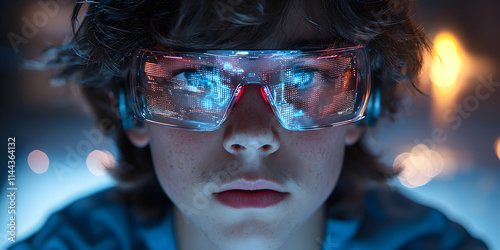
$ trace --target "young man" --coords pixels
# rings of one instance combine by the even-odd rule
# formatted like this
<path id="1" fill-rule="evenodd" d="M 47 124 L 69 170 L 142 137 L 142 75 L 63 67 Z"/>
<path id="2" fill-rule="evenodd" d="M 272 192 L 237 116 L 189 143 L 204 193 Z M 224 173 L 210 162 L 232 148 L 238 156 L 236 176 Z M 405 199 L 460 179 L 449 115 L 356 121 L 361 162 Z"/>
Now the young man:
<path id="1" fill-rule="evenodd" d="M 366 126 L 374 124 L 380 108 L 386 116 L 394 113 L 398 106 L 400 89 L 413 83 L 422 63 L 422 54 L 428 48 L 424 34 L 411 21 L 411 1 L 332 1 L 122 1 L 92 1 L 72 43 L 59 49 L 49 64 L 65 65 L 59 76 L 77 81 L 82 87 L 98 118 L 113 120 L 112 129 L 121 153 L 121 164 L 110 172 L 119 180 L 119 186 L 82 200 L 52 216 L 41 231 L 13 249 L 32 248 L 163 249 L 385 249 L 407 248 L 416 249 L 485 248 L 483 243 L 473 238 L 460 226 L 448 220 L 439 212 L 416 204 L 390 190 L 384 182 L 392 174 L 364 149 L 360 139 Z M 73 17 L 74 25 L 83 4 L 77 3 Z"/>

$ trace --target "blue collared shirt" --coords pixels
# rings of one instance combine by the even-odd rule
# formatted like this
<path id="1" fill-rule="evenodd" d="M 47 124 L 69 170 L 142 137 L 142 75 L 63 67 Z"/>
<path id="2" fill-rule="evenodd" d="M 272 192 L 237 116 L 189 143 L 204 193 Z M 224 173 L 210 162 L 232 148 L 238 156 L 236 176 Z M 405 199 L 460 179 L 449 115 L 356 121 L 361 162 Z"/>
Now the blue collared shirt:
<path id="1" fill-rule="evenodd" d="M 329 250 L 336 249 L 487 249 L 485 243 L 470 236 L 464 228 L 448 219 L 441 213 L 436 210 L 417 204 L 398 193 L 390 190 L 379 189 L 367 191 L 362 212 L 355 218 L 342 220 L 327 216 L 323 241 L 318 243 L 317 249 Z M 12 250 L 30 249 L 177 249 L 175 235 L 172 211 L 167 212 L 163 219 L 153 223 L 144 223 L 133 217 L 129 208 L 113 199 L 116 194 L 116 189 L 110 189 L 78 201 L 61 211 L 52 215 L 40 231 L 25 241 L 13 246 Z M 329 210 L 335 209 L 334 205 Z"/>

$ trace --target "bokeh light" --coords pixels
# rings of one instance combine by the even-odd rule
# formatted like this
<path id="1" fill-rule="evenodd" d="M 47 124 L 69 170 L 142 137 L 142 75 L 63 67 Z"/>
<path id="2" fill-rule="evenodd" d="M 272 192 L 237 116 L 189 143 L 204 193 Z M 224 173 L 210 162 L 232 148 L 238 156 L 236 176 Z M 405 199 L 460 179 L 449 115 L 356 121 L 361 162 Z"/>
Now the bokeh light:
<path id="1" fill-rule="evenodd" d="M 459 73 L 462 66 L 462 59 L 459 52 L 459 47 L 458 42 L 452 34 L 445 32 L 438 34 L 434 41 L 434 50 L 436 54 L 434 58 L 434 62 L 430 72 L 430 76 L 431 80 L 434 84 L 438 86 L 445 87 L 451 86 L 456 84 Z"/>
<path id="2" fill-rule="evenodd" d="M 433 46 L 434 53 L 428 73 L 431 82 L 433 102 L 432 116 L 432 120 L 435 126 L 443 127 L 450 126 L 443 120 L 443 116 L 456 102 L 456 98 L 466 85 L 464 81 L 469 73 L 471 65 L 468 61 L 470 59 L 462 48 L 454 35 L 448 31 L 443 31 L 436 36 L 433 42 Z"/>
<path id="3" fill-rule="evenodd" d="M 495 145 L 497 157 L 500 159 L 500 136 L 496 141 Z"/>
<path id="4" fill-rule="evenodd" d="M 86 163 L 87 167 L 92 174 L 96 176 L 101 176 L 106 174 L 106 169 L 113 168 L 115 165 L 115 159 L 111 153 L 107 151 L 94 150 L 87 156 Z"/>
<path id="5" fill-rule="evenodd" d="M 49 166 L 49 161 L 50 163 L 48 156 L 43 152 L 39 150 L 34 150 L 29 154 L 27 159 L 28 163 L 29 166 L 32 171 L 38 174 L 41 174 L 47 171 Z"/>
<path id="6" fill-rule="evenodd" d="M 429 149 L 426 145 L 418 144 L 409 152 L 405 152 L 398 155 L 395 159 L 393 165 L 395 170 L 400 171 L 398 178 L 404 186 L 412 188 L 424 185 L 442 172 L 444 165 L 444 161 L 440 154 L 435 151 Z"/>

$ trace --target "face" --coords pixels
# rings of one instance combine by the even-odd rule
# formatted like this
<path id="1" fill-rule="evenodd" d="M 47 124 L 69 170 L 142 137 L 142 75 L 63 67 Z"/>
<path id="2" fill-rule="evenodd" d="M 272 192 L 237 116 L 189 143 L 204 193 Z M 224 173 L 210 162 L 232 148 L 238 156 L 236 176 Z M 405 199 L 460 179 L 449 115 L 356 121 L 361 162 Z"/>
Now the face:
<path id="1" fill-rule="evenodd" d="M 288 131 L 281 126 L 274 114 L 268 107 L 261 94 L 260 85 L 247 85 L 223 126 L 219 130 L 208 132 L 198 132 L 167 128 L 152 124 L 145 124 L 146 134 L 151 150 L 155 171 L 160 184 L 165 192 L 176 206 L 175 222 L 178 241 L 183 234 L 189 233 L 192 238 L 207 240 L 207 244 L 222 249 L 275 249 L 290 242 L 315 216 L 335 187 L 341 170 L 345 144 L 356 140 L 360 134 L 350 132 L 354 126 L 342 126 L 310 131 Z M 308 27 L 289 32 L 289 39 L 303 40 L 308 37 Z M 138 136 L 128 134 L 134 143 L 144 144 Z M 323 227 L 323 223 L 315 226 Z"/>
<path id="2" fill-rule="evenodd" d="M 281 245 L 319 209 L 335 187 L 342 165 L 346 136 L 346 126 L 310 131 L 288 131 L 283 129 L 260 95 L 260 87 L 256 85 L 247 85 L 237 105 L 221 129 L 211 132 L 196 132 L 173 129 L 152 125 L 147 125 L 154 165 L 158 180 L 166 193 L 180 211 L 184 213 L 194 225 L 219 247 L 229 249 L 239 245 L 244 246 L 255 244 L 265 247 Z M 220 192 L 226 189 L 244 189 L 247 183 L 253 183 L 275 191 L 270 194 L 254 191 L 260 198 L 246 198 L 245 193 Z"/>

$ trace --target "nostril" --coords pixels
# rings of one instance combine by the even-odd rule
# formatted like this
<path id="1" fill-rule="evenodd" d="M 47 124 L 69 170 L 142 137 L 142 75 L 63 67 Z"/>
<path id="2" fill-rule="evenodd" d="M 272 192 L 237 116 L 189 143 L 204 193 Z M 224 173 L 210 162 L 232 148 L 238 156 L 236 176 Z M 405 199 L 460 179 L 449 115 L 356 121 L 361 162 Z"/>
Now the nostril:
<path id="1" fill-rule="evenodd" d="M 262 146 L 259 148 L 259 150 L 264 151 L 268 151 L 273 147 L 271 145 L 267 144 Z"/>
<path id="2" fill-rule="evenodd" d="M 238 152 L 245 149 L 245 147 L 240 145 L 241 144 L 235 144 L 231 145 L 231 150 L 235 151 L 233 152 Z"/>
<path id="3" fill-rule="evenodd" d="M 247 133 L 241 133 L 234 134 L 223 140 L 223 147 L 227 152 L 235 155 L 244 156 L 248 156 L 257 155 L 266 156 L 274 153 L 280 148 L 280 144 L 279 139 L 274 133 L 270 133 L 264 136 L 259 135 L 261 134 Z"/>

